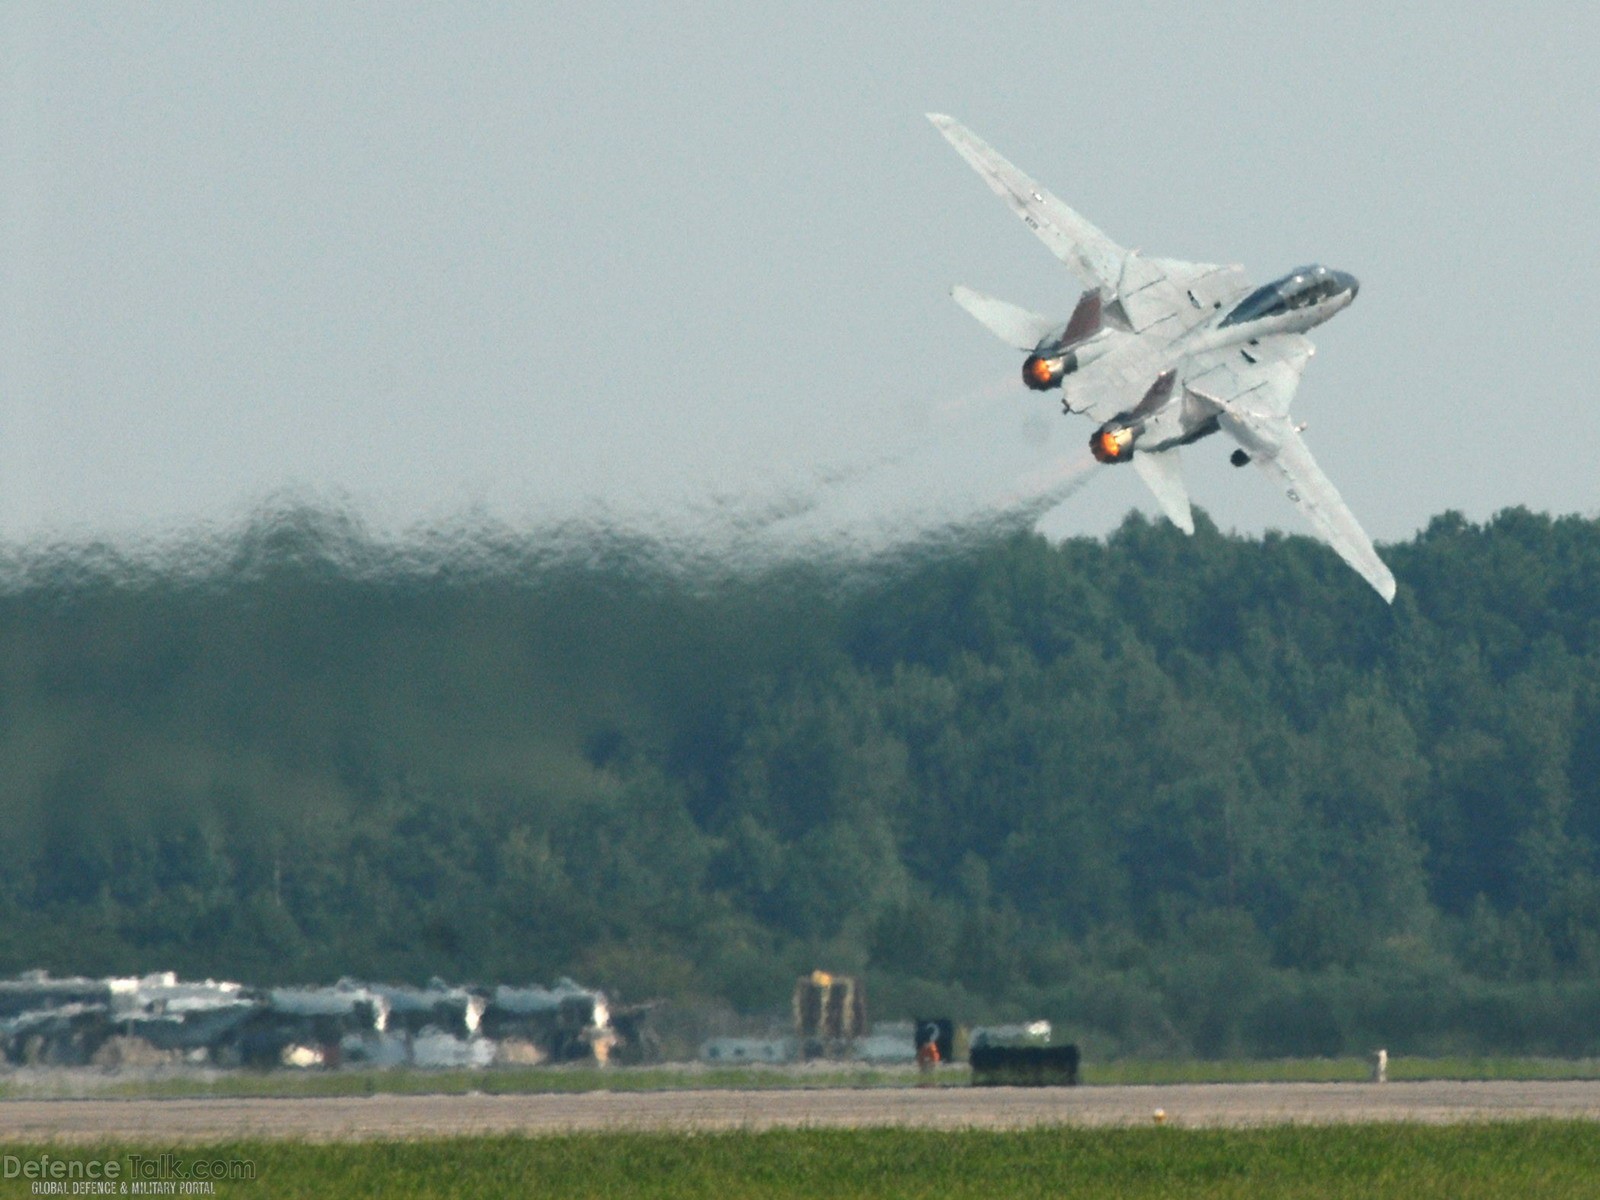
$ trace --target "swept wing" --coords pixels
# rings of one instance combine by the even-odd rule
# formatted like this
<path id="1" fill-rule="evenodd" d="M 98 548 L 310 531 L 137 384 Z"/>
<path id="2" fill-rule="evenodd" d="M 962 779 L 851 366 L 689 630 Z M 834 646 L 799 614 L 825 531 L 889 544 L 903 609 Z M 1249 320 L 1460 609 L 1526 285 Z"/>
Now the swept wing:
<path id="1" fill-rule="evenodd" d="M 1088 286 L 1101 289 L 1109 301 L 1108 316 L 1156 345 L 1175 340 L 1209 319 L 1217 309 L 1245 295 L 1251 287 L 1241 268 L 1146 257 L 1122 247 L 954 119 L 942 114 L 927 114 L 931 122 L 996 193 L 1011 207 L 1053 254 L 1078 275 Z"/>
<path id="2" fill-rule="evenodd" d="M 954 119 L 941 114 L 928 114 L 929 120 L 1060 261 L 1101 294 L 1106 324 L 1137 336 L 1146 353 L 1120 356 L 1097 367 L 1093 381 L 1077 381 L 1068 394 L 1070 408 L 1104 422 L 1119 415 L 1166 351 L 1184 362 L 1184 387 L 1193 397 L 1216 408 L 1219 422 L 1283 487 L 1320 535 L 1389 602 L 1396 584 L 1363 530 L 1314 459 L 1286 414 L 1313 347 L 1303 335 L 1285 332 L 1216 351 L 1192 353 L 1177 344 L 1252 290 L 1241 268 L 1147 257 L 1123 248 Z M 1137 451 L 1131 461 L 1173 522 L 1188 533 L 1194 529 L 1176 445 L 1162 451 Z M 996 334 L 1022 349 L 1044 318 L 963 288 L 954 293 L 958 302 Z"/>
<path id="3" fill-rule="evenodd" d="M 1309 341 L 1299 334 L 1281 334 L 1261 339 L 1255 344 L 1199 357 L 1185 382 L 1192 393 L 1219 406 L 1219 423 L 1252 457 L 1253 461 L 1276 479 L 1313 527 L 1386 601 L 1392 602 L 1396 586 L 1393 576 L 1377 554 L 1370 539 L 1314 459 L 1287 412 L 1302 373 L 1314 350 Z"/>
<path id="4" fill-rule="evenodd" d="M 1125 251 L 1097 228 L 1034 181 L 960 123 L 943 114 L 928 114 L 928 119 L 1062 262 L 1090 286 L 1114 292 L 1121 275 Z"/>

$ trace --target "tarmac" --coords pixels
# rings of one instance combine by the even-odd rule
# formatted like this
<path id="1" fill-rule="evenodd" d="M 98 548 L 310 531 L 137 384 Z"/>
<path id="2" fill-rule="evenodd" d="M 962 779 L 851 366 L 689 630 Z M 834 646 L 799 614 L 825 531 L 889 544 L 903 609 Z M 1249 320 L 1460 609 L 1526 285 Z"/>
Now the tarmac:
<path id="1" fill-rule="evenodd" d="M 1061 1088 L 846 1088 L 446 1095 L 386 1095 L 322 1098 L 80 1099 L 16 1099 L 0 1101 L 0 1142 L 130 1142 L 165 1146 L 239 1139 L 378 1140 L 497 1134 L 547 1135 L 581 1131 L 653 1130 L 704 1131 L 898 1126 L 934 1129 L 1011 1129 L 1049 1125 L 1096 1127 L 1163 1124 L 1185 1128 L 1377 1122 L 1443 1123 L 1548 1118 L 1600 1121 L 1600 1080 L 1580 1081 L 1206 1084 Z"/>

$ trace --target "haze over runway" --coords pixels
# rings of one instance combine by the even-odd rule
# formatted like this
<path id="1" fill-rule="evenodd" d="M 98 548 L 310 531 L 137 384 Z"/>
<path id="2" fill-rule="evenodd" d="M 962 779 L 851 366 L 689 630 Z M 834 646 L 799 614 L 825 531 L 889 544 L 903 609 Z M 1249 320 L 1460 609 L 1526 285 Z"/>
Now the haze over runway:
<path id="1" fill-rule="evenodd" d="M 386 530 L 473 514 L 518 524 L 600 514 L 645 528 L 742 523 L 752 512 L 809 512 L 808 538 L 908 528 L 1074 491 L 1044 522 L 1052 534 L 1104 533 L 1132 506 L 1157 514 L 1136 478 L 1115 471 L 1076 492 L 1084 432 L 1019 382 L 1015 362 L 948 299 L 958 281 L 1064 317 L 1077 295 L 1072 279 L 950 157 L 923 112 L 953 112 L 1122 243 L 1160 254 L 1240 265 L 1262 280 L 1307 261 L 1338 262 L 1362 280 L 1361 303 L 1324 334 L 1295 406 L 1317 458 L 1379 541 L 1404 538 L 1447 507 L 1478 520 L 1507 505 L 1590 514 L 1600 510 L 1589 294 L 1600 267 L 1600 210 L 1592 191 L 1600 122 L 1590 64 L 1600 43 L 1600 11 L 1579 6 L 1069 5 L 672 5 L 332 7 L 309 3 L 73 6 L 21 0 L 0 10 L 0 539 L 143 535 L 238 518 L 275 493 L 345 504 Z M 1186 462 L 1193 496 L 1224 528 L 1303 530 L 1266 481 L 1199 446 Z"/>

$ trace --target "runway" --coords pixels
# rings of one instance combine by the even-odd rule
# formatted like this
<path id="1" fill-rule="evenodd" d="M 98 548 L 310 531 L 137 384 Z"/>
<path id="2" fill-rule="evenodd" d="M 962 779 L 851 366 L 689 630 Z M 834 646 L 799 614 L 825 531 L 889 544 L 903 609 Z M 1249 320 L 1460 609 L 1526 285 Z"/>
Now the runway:
<path id="1" fill-rule="evenodd" d="M 698 1131 L 891 1126 L 942 1129 L 1010 1129 L 1046 1125 L 1091 1127 L 1149 1125 L 1160 1108 L 1170 1126 L 1200 1127 L 1389 1122 L 1441 1123 L 1542 1117 L 1600 1120 L 1600 1081 L 1213 1084 L 1039 1089 L 1015 1088 L 704 1090 L 497 1095 L 385 1095 L 327 1098 L 0 1100 L 0 1141 L 123 1141 L 162 1146 L 249 1138 L 339 1141 L 500 1134 L 544 1135 L 577 1131 L 663 1130 Z"/>

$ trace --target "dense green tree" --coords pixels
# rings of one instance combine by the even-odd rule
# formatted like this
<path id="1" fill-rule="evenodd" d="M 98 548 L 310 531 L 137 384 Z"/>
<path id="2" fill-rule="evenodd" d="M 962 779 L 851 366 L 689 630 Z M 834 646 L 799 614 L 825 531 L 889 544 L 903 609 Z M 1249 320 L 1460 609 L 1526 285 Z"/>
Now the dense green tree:
<path id="1" fill-rule="evenodd" d="M 145 555 L 102 546 L 14 547 L 0 557 L 0 970 L 139 971 L 161 968 L 269 982 L 363 975 L 526 980 L 574 973 L 626 993 L 781 1012 L 793 973 L 816 966 L 864 972 L 879 1013 L 938 1007 L 974 1019 L 1050 1015 L 1101 1052 L 1330 1053 L 1379 1039 L 1393 1047 L 1600 1051 L 1593 1015 L 1600 969 L 1600 521 L 1507 510 L 1481 526 L 1449 512 L 1388 554 L 1402 586 L 1392 609 L 1311 539 L 1227 536 L 1201 516 L 1193 539 L 1135 515 L 1106 540 L 984 533 L 878 561 L 726 568 L 641 539 L 572 526 L 531 535 L 467 526 L 387 543 L 341 515 L 282 507 L 238 530 Z"/>

